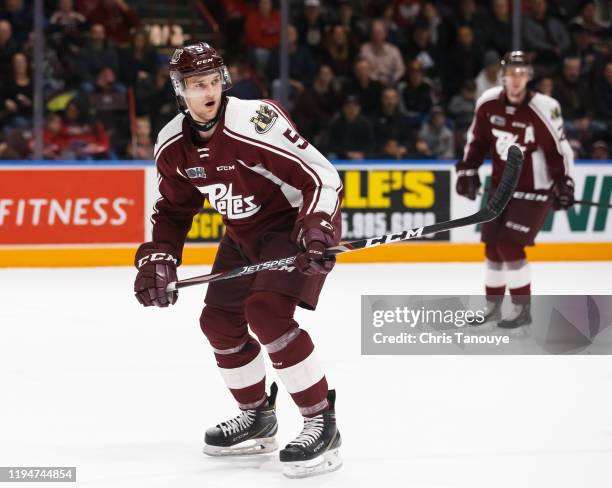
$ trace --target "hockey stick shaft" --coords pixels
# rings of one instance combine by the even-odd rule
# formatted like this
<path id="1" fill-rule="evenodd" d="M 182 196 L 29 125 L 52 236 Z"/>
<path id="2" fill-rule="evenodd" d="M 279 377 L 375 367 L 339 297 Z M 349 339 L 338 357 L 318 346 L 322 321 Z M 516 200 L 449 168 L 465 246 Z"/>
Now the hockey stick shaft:
<path id="1" fill-rule="evenodd" d="M 608 204 L 590 201 L 579 200 L 575 200 L 574 199 L 573 204 L 577 204 L 591 206 L 603 208 L 612 208 L 612 204 Z"/>
<path id="2" fill-rule="evenodd" d="M 325 253 L 328 258 L 343 253 L 417 238 L 462 227 L 486 222 L 494 219 L 500 215 L 512 196 L 520 175 L 523 159 L 523 154 L 517 146 L 510 146 L 508 156 L 500 183 L 485 207 L 472 215 L 426 226 L 405 230 L 399 233 L 389 234 L 345 243 L 328 248 Z M 228 271 L 199 276 L 169 283 L 166 290 L 168 293 L 186 287 L 244 276 L 266 270 L 277 270 L 284 267 L 291 267 L 297 256 L 289 256 L 243 267 Z"/>

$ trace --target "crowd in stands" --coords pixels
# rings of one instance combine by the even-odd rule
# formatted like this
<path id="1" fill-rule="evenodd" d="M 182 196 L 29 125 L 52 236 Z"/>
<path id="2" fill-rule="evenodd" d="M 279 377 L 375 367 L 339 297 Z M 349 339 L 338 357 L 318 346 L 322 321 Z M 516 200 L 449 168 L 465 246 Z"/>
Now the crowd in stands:
<path id="1" fill-rule="evenodd" d="M 326 155 L 338 159 L 452 159 L 460 157 L 477 99 L 486 89 L 500 85 L 500 59 L 512 46 L 511 0 L 290 0 L 291 14 L 287 35 L 289 47 L 289 110 L 300 132 Z M 177 112 L 168 74 L 168 56 L 173 49 L 150 45 L 151 31 L 127 0 L 60 0 L 45 2 L 44 90 L 46 122 L 44 133 L 45 158 L 53 159 L 151 158 L 155 134 Z M 562 106 L 566 132 L 578 158 L 608 159 L 612 135 L 612 4 L 604 0 L 522 0 L 521 44 L 533 61 L 535 74 L 530 87 L 557 99 Z M 279 50 L 282 17 L 274 0 L 205 0 L 206 7 L 220 24 L 221 45 L 217 47 L 227 62 L 234 85 L 229 94 L 242 98 L 279 98 L 281 92 Z M 32 108 L 33 18 L 31 1 L 3 0 L 0 12 L 0 159 L 27 158 L 31 154 Z M 132 101 L 138 119 L 130 121 L 129 108 Z"/>

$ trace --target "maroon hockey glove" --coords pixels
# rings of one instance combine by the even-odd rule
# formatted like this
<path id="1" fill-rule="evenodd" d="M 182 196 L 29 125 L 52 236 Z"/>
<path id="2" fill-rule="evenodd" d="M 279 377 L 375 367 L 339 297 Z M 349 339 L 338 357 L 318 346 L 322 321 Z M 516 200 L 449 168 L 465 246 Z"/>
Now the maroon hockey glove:
<path id="1" fill-rule="evenodd" d="M 457 171 L 457 176 L 456 189 L 457 193 L 471 200 L 475 200 L 481 184 L 477 169 L 462 169 Z"/>
<path id="2" fill-rule="evenodd" d="M 555 210 L 566 210 L 573 205 L 574 199 L 574 182 L 572 178 L 568 176 L 564 176 L 563 179 L 556 181 L 552 189 L 553 195 L 552 205 Z"/>
<path id="3" fill-rule="evenodd" d="M 134 286 L 135 296 L 142 305 L 147 306 L 151 306 L 166 307 L 170 304 L 174 304 L 178 297 L 178 291 L 175 291 L 170 294 L 166 294 L 166 288 L 169 283 L 177 280 L 177 260 L 171 253 L 152 242 L 141 244 L 136 254 L 135 261 L 135 265 L 138 269 L 138 273 L 136 277 Z"/>
<path id="4" fill-rule="evenodd" d="M 335 257 L 324 258 L 324 252 L 326 248 L 337 244 L 334 234 L 334 228 L 328 215 L 324 213 L 315 213 L 305 217 L 302 221 L 297 224 L 292 235 L 293 239 L 300 248 L 299 252 L 294 263 L 298 270 L 304 274 L 310 276 L 317 274 L 326 274 L 330 272 L 335 264 Z"/>

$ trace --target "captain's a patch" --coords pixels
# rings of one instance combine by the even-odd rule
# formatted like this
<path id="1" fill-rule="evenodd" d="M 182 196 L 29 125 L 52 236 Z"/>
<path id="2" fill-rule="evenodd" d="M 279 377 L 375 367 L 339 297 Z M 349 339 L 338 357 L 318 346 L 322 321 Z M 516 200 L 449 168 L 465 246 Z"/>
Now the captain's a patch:
<path id="1" fill-rule="evenodd" d="M 263 134 L 269 131 L 273 126 L 275 122 L 278 118 L 278 114 L 267 105 L 261 104 L 256 112 L 256 116 L 250 118 L 250 122 L 254 124 L 255 131 L 260 134 Z"/>

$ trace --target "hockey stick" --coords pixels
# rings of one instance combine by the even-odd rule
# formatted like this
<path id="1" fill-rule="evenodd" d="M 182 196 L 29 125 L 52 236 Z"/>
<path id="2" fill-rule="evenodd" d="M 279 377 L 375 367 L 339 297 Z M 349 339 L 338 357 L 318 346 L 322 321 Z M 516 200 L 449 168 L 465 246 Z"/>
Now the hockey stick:
<path id="1" fill-rule="evenodd" d="M 512 198 L 526 200 L 530 201 L 545 202 L 549 200 L 553 196 L 546 193 L 525 192 L 521 191 L 514 191 Z M 573 200 L 572 205 L 580 204 L 581 205 L 591 206 L 603 208 L 612 208 L 612 204 L 607 204 L 598 202 L 582 200 Z M 489 190 L 488 186 L 484 191 L 478 192 L 478 195 L 481 196 L 485 194 Z"/>
<path id="2" fill-rule="evenodd" d="M 405 230 L 399 233 L 385 235 L 345 243 L 328 248 L 325 253 L 328 257 L 347 252 L 403 241 L 462 227 L 483 223 L 494 219 L 499 216 L 511 198 L 519 178 L 523 161 L 523 155 L 520 149 L 514 145 L 509 148 L 507 159 L 501 180 L 495 192 L 486 205 L 477 212 L 469 216 L 412 229 Z M 194 277 L 169 283 L 165 292 L 170 293 L 179 289 L 194 285 L 214 282 L 252 274 L 260 271 L 277 269 L 292 265 L 297 256 L 290 256 L 260 263 L 241 267 L 233 270 Z"/>
<path id="3" fill-rule="evenodd" d="M 578 200 L 574 200 L 572 203 L 573 205 L 576 204 L 591 206 L 603 208 L 612 208 L 612 204 L 608 204 L 590 201 Z"/>

